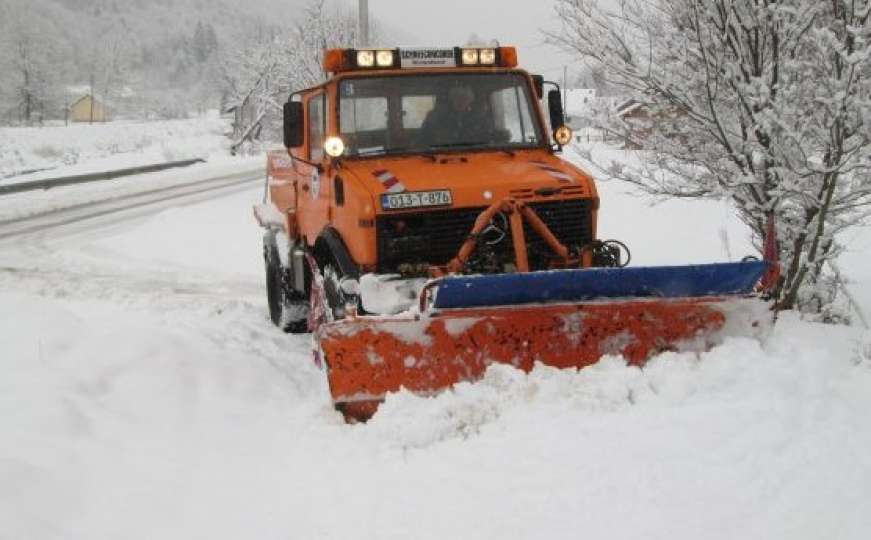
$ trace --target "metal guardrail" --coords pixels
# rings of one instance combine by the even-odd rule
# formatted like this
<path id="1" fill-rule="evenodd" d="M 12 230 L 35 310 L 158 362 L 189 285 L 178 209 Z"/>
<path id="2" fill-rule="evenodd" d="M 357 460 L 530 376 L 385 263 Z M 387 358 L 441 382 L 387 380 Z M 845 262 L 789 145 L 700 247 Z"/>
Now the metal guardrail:
<path id="1" fill-rule="evenodd" d="M 206 162 L 203 158 L 142 166 L 110 171 L 47 179 L 4 185 L 0 182 L 0 195 L 4 195 L 39 190 L 47 190 L 52 188 L 114 179 L 127 176 L 163 171 L 168 169 L 186 167 L 198 163 Z"/>

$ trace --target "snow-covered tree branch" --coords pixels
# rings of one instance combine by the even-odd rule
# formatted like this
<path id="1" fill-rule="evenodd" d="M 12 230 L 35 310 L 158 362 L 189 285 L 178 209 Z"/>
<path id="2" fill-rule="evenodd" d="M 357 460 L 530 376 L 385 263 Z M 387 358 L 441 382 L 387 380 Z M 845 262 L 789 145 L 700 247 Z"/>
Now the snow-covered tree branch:
<path id="1" fill-rule="evenodd" d="M 608 128 L 630 138 L 643 140 L 642 164 L 608 169 L 613 174 L 660 196 L 731 198 L 745 221 L 761 240 L 769 214 L 776 217 L 784 275 L 776 294 L 780 307 L 819 310 L 836 294 L 824 273 L 828 261 L 840 253 L 839 233 L 867 218 L 871 209 L 871 37 L 870 0 L 619 0 L 613 8 L 594 0 L 557 0 L 556 10 L 564 22 L 562 29 L 548 34 L 551 41 L 604 71 L 610 83 L 634 94 L 649 112 L 647 120 L 630 122 L 611 119 Z"/>
<path id="2" fill-rule="evenodd" d="M 272 134 L 277 134 L 280 123 L 280 111 L 289 94 L 293 91 L 317 85 L 327 79 L 322 67 L 322 53 L 324 48 L 349 47 L 354 45 L 356 38 L 356 18 L 354 13 L 322 0 L 312 0 L 305 9 L 300 19 L 289 31 L 276 34 L 262 42 L 243 50 L 232 53 L 224 64 L 223 79 L 237 107 L 244 107 L 248 111 L 242 124 L 236 126 L 237 147 L 263 127 Z"/>

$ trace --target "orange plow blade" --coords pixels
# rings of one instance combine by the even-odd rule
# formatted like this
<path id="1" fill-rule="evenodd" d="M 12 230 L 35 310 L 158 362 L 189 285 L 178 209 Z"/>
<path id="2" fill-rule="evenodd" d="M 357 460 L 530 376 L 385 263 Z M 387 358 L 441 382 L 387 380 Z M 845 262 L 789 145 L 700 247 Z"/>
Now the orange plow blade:
<path id="1" fill-rule="evenodd" d="M 579 369 L 597 362 L 603 355 L 622 355 L 631 364 L 640 366 L 653 355 L 668 350 L 705 350 L 718 342 L 728 321 L 742 310 L 747 327 L 741 333 L 752 332 L 766 316 L 767 308 L 756 299 L 690 298 L 686 299 L 628 301 L 449 310 L 405 318 L 362 317 L 324 325 L 318 332 L 319 343 L 328 367 L 328 376 L 333 399 L 346 415 L 362 421 L 370 417 L 387 394 L 403 389 L 428 396 L 462 381 L 481 379 L 490 363 L 505 363 L 529 373 L 537 362 L 553 367 Z"/>

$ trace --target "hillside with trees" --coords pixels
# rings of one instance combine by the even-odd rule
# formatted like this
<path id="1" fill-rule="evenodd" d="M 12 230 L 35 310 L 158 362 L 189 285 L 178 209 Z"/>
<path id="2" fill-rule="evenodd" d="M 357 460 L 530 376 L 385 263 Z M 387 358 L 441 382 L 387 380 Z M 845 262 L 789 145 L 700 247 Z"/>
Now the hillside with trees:
<path id="1" fill-rule="evenodd" d="M 224 105 L 230 97 L 228 88 L 222 84 L 221 66 L 229 55 L 260 42 L 269 41 L 293 24 L 304 1 L 257 0 L 244 4 L 223 0 L 0 0 L 0 124 L 38 124 L 46 120 L 63 119 L 69 101 L 90 89 L 108 103 L 116 115 L 135 118 L 173 118 Z"/>

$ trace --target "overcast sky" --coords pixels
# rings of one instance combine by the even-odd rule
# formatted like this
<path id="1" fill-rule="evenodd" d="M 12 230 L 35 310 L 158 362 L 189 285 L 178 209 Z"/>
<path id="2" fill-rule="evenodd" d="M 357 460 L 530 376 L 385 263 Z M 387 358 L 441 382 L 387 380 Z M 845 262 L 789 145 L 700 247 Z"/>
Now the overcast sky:
<path id="1" fill-rule="evenodd" d="M 391 27 L 404 31 L 403 43 L 383 45 L 428 45 L 451 46 L 465 44 L 470 35 L 474 33 L 485 40 L 498 39 L 501 44 L 517 46 L 522 67 L 554 79 L 561 78 L 563 65 L 577 62 L 545 44 L 540 30 L 545 28 L 558 29 L 560 24 L 554 13 L 554 0 L 369 0 L 370 11 L 374 17 Z M 357 0 L 344 0 L 356 9 Z"/>

